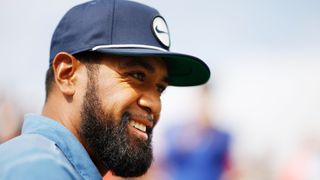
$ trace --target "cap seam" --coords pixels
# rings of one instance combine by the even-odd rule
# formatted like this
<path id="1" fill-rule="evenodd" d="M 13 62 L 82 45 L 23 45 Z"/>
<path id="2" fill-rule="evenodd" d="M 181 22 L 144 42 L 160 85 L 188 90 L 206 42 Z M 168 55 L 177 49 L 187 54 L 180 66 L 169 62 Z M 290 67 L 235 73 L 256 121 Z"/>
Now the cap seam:
<path id="1" fill-rule="evenodd" d="M 113 7 L 112 12 L 112 16 L 111 29 L 110 36 L 111 34 L 110 39 L 110 44 L 113 44 L 113 35 L 114 23 L 115 9 L 116 0 L 113 0 L 113 5 L 112 9 Z"/>

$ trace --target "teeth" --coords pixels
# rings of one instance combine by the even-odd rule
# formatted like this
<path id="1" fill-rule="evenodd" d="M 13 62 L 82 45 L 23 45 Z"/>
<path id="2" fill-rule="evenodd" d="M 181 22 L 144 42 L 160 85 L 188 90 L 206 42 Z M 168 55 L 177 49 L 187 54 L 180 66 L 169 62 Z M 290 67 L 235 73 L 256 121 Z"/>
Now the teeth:
<path id="1" fill-rule="evenodd" d="M 135 121 L 132 121 L 132 119 L 129 123 L 129 124 L 137 129 L 139 129 L 141 131 L 146 132 L 146 126 L 143 124 L 139 123 Z"/>

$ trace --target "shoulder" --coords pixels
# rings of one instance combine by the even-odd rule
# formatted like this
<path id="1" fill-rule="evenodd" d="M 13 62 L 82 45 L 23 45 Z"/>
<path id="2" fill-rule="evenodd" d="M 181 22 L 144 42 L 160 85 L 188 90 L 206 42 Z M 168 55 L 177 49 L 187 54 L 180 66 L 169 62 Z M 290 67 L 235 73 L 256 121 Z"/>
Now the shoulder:
<path id="1" fill-rule="evenodd" d="M 54 142 L 48 139 L 47 138 L 37 134 L 23 134 L 12 139 L 0 145 L 0 154 L 6 154 L 6 156 L 0 156 L 0 162 L 10 161 L 14 161 L 18 159 L 22 159 L 27 158 L 33 155 L 43 155 L 56 156 L 56 153 L 58 150 Z"/>
<path id="2" fill-rule="evenodd" d="M 56 146 L 54 142 L 40 135 L 34 134 L 24 134 L 13 139 L 5 143 L 0 145 L 0 154 L 3 154 L 0 157 L 0 179 L 14 179 L 18 178 L 29 179 L 67 179 L 72 177 L 72 167 L 66 159 L 60 149 Z"/>

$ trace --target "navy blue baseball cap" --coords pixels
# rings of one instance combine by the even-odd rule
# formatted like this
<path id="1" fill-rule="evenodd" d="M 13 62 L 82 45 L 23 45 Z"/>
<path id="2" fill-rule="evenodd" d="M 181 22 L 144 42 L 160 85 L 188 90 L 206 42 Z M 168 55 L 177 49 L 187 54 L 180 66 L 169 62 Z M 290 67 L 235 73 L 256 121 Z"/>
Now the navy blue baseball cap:
<path id="1" fill-rule="evenodd" d="M 50 56 L 50 65 L 58 52 L 67 52 L 71 54 L 75 54 L 86 51 L 94 51 L 107 54 L 129 56 L 146 56 L 159 57 L 166 61 L 168 68 L 169 85 L 176 86 L 191 86 L 203 84 L 207 82 L 210 76 L 210 71 L 207 65 L 201 59 L 189 55 L 171 52 L 169 51 L 170 45 L 170 37 L 168 27 L 165 20 L 156 9 L 150 7 L 136 2 L 124 0 L 95 0 L 75 6 L 66 13 L 57 26 L 53 35 L 51 43 Z"/>

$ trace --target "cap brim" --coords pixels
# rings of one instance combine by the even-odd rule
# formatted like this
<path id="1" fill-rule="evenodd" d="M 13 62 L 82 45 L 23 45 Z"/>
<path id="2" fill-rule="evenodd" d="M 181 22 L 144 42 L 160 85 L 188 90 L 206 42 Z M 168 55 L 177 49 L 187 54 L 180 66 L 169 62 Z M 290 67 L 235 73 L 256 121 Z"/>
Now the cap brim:
<path id="1" fill-rule="evenodd" d="M 210 71 L 208 66 L 204 62 L 198 58 L 188 55 L 166 51 L 161 51 L 152 49 L 136 48 L 103 48 L 95 50 L 95 51 L 107 54 L 119 55 L 128 56 L 153 56 L 160 57 L 166 61 L 168 67 L 169 85 L 176 86 L 193 86 L 200 85 L 206 83 L 209 79 L 210 75 Z"/>

